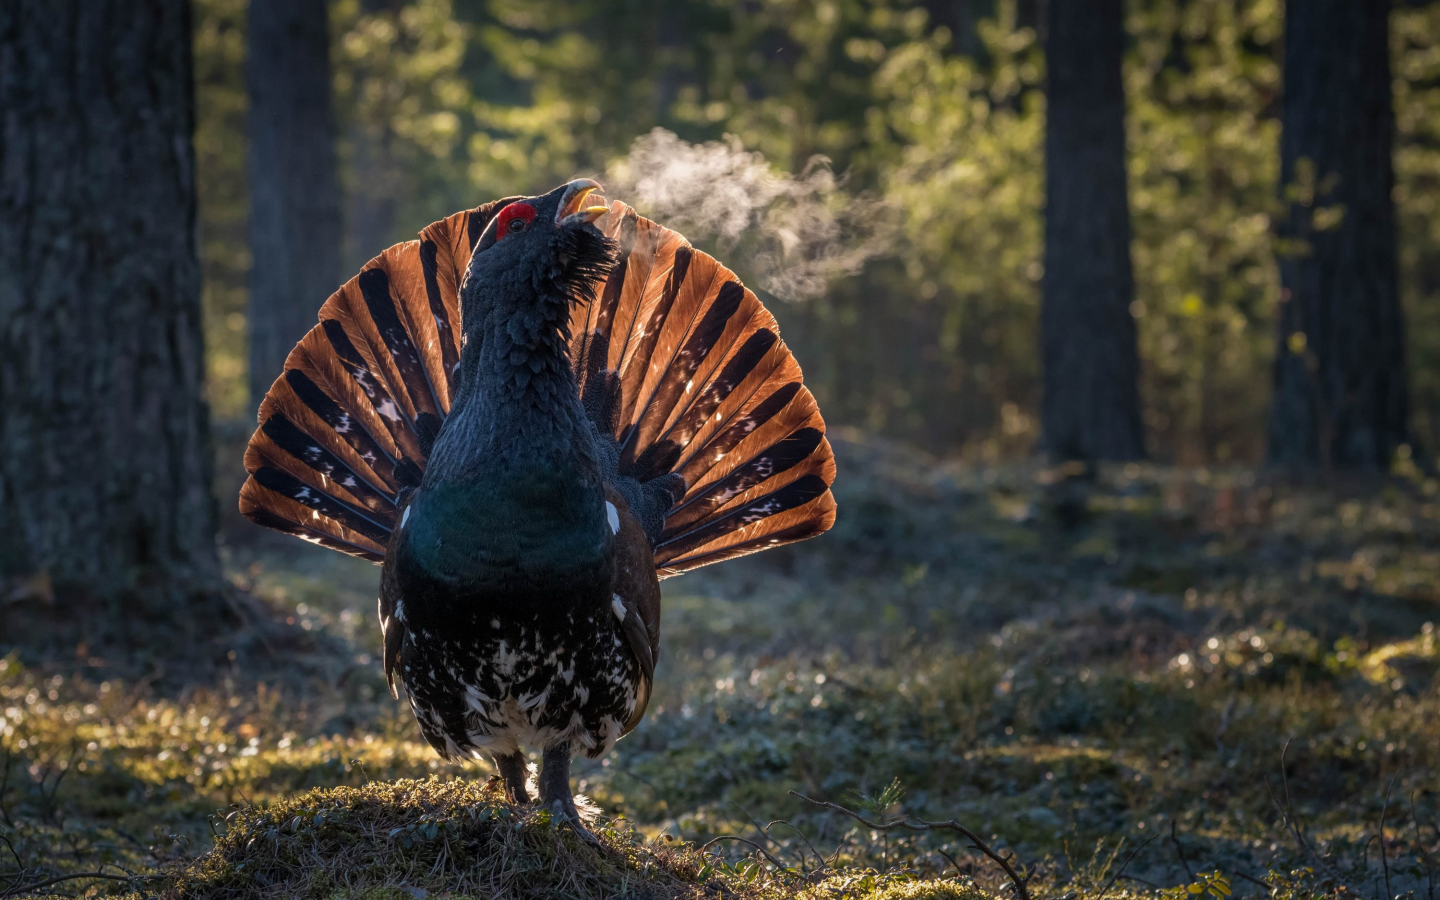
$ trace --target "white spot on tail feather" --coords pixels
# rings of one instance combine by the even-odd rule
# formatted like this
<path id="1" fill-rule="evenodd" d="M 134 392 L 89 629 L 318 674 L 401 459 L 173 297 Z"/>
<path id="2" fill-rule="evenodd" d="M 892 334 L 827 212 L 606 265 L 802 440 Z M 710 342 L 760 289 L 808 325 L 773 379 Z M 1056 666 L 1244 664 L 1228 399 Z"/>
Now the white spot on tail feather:
<path id="1" fill-rule="evenodd" d="M 617 509 L 612 502 L 607 501 L 605 503 L 608 522 L 613 534 L 618 534 L 620 524 Z"/>

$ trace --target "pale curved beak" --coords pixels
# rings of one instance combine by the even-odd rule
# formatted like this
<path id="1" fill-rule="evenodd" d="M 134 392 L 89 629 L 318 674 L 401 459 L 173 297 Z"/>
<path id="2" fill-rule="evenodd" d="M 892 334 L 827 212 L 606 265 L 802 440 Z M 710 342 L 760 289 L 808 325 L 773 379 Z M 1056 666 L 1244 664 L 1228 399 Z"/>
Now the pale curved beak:
<path id="1" fill-rule="evenodd" d="M 592 223 L 610 210 L 607 204 L 587 205 L 587 201 L 592 193 L 603 189 L 599 183 L 591 179 L 576 179 L 565 186 L 561 202 L 556 210 L 556 227 Z"/>

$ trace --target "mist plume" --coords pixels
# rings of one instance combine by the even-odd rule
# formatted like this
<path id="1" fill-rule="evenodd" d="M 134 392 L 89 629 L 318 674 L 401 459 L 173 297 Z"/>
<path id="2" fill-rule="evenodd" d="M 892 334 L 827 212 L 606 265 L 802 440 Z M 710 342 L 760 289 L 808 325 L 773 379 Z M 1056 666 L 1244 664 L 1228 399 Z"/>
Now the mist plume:
<path id="1" fill-rule="evenodd" d="M 763 290 L 786 300 L 806 300 L 821 295 L 833 279 L 857 273 L 867 260 L 887 252 L 891 243 L 890 215 L 882 200 L 849 194 L 824 157 L 815 156 L 797 176 L 778 173 L 759 152 L 745 150 L 738 137 L 728 134 L 724 140 L 694 145 L 661 128 L 635 140 L 627 156 L 609 163 L 606 176 L 607 193 L 634 206 L 642 213 L 698 242 L 712 241 L 741 275 Z"/>

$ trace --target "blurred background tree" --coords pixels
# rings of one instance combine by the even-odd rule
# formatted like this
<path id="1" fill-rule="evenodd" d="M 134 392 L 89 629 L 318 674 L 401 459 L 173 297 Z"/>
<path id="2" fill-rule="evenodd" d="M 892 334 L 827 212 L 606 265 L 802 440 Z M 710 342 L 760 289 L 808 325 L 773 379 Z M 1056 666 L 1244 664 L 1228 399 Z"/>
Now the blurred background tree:
<path id="1" fill-rule="evenodd" d="M 341 275 L 341 201 L 336 166 L 336 132 L 333 111 L 328 19 L 326 0 L 250 0 L 247 16 L 246 86 L 249 99 L 248 137 L 249 243 L 251 250 L 248 315 L 250 404 L 255 406 L 282 369 L 288 353 L 315 322 L 313 297 L 326 297 L 349 275 Z"/>
<path id="2" fill-rule="evenodd" d="M 599 2 L 592 0 L 335 0 L 329 6 L 347 271 L 441 215 L 507 193 L 541 190 L 575 174 L 601 174 L 656 126 L 696 143 L 733 135 L 783 173 L 802 173 L 814 154 L 828 157 L 847 196 L 879 198 L 895 234 L 888 252 L 814 298 L 772 304 L 831 420 L 979 461 L 1012 458 L 1036 449 L 1042 400 L 1039 325 L 1044 203 L 1045 62 L 1039 33 L 1045 5 L 1007 0 L 758 0 L 742 9 L 714 0 Z M 1280 276 L 1282 5 L 1276 0 L 1128 0 L 1124 6 L 1125 135 L 1141 417 L 1153 459 L 1188 464 L 1258 463 L 1265 455 Z M 1388 15 L 1394 110 L 1398 282 L 1412 372 L 1410 431 L 1429 447 L 1440 434 L 1440 228 L 1435 214 L 1440 195 L 1440 4 L 1408 3 Z M 246 410 L 245 351 L 244 0 L 198 0 L 196 36 L 201 212 L 211 398 L 221 419 L 233 420 Z M 744 258 L 726 257 L 748 279 Z"/>
<path id="3" fill-rule="evenodd" d="M 1269 442 L 1270 460 L 1284 464 L 1385 470 L 1408 438 L 1408 397 L 1403 325 L 1398 296 L 1393 154 L 1394 131 L 1387 3 L 1318 0 L 1290 5 L 1286 12 L 1281 172 L 1285 209 L 1279 258 L 1282 285 Z"/>
<path id="4" fill-rule="evenodd" d="M 1101 0 L 1087 4 L 1049 3 L 1046 26 L 1047 98 L 1045 239 L 1041 339 L 1044 380 L 1042 415 L 1043 445 L 1054 458 L 1082 460 L 1134 460 L 1145 454 L 1139 404 L 1130 217 L 1126 173 L 1125 95 L 1122 77 L 1124 49 L 1123 0 Z"/>

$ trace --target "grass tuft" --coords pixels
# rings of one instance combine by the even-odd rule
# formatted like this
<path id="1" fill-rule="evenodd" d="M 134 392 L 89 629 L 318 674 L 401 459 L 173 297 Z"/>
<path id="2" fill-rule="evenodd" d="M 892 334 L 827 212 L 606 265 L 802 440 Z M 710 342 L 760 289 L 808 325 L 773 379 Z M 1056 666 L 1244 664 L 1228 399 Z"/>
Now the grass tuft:
<path id="1" fill-rule="evenodd" d="M 210 900 L 260 900 L 264 898 L 363 898 L 367 900 L 412 900 L 442 893 L 450 897 L 516 898 L 702 897 L 779 897 L 773 886 L 740 883 L 715 871 L 712 860 L 685 843 L 648 844 L 620 821 L 602 821 L 595 830 L 603 845 L 592 849 L 544 810 L 508 804 L 498 783 L 430 778 L 368 783 L 362 786 L 318 789 L 262 807 L 248 807 L 234 813 L 211 851 L 194 861 L 173 885 L 172 896 Z"/>
<path id="2" fill-rule="evenodd" d="M 496 778 L 482 782 L 428 778 L 315 790 L 265 806 L 243 808 L 233 813 L 211 850 L 180 868 L 163 896 L 177 900 L 422 900 L 433 895 L 459 900 L 474 898 L 599 900 L 603 898 L 726 898 L 730 900 L 993 900 L 968 880 L 919 879 L 912 873 L 851 869 L 806 874 L 795 870 L 767 868 L 750 859 L 733 865 L 688 843 L 664 839 L 648 842 L 621 820 L 601 820 L 593 826 L 602 846 L 591 847 L 542 809 L 508 803 Z"/>

